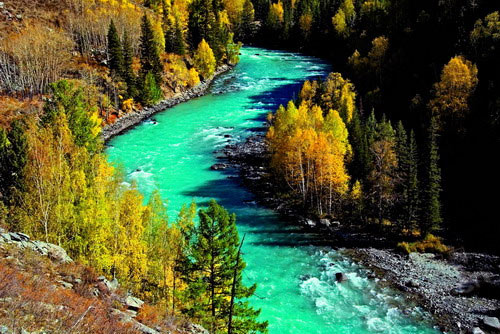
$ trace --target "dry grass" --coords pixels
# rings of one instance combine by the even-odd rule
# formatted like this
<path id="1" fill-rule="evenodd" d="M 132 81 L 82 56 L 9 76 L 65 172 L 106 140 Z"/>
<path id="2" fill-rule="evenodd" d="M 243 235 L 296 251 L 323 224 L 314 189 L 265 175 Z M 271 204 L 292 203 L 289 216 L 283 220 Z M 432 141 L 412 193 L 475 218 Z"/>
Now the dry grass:
<path id="1" fill-rule="evenodd" d="M 122 305 L 118 300 L 124 296 L 123 292 L 110 294 L 101 291 L 99 297 L 95 297 L 97 274 L 90 268 L 76 264 L 57 265 L 47 258 L 28 250 L 21 250 L 17 247 L 2 245 L 0 249 L 0 323 L 7 326 L 12 330 L 16 332 L 22 328 L 28 331 L 37 331 L 42 330 L 46 332 L 74 334 L 93 333 L 103 334 L 111 333 L 124 334 L 139 333 L 130 323 L 122 323 L 110 310 Z M 153 307 L 147 306 L 144 312 L 144 319 L 150 324 L 158 325 L 161 319 L 161 313 Z M 81 281 L 72 288 L 64 287 L 61 280 L 73 281 L 76 279 Z"/>
<path id="2" fill-rule="evenodd" d="M 59 27 L 63 26 L 64 17 L 60 14 L 66 9 L 68 9 L 68 5 L 66 0 L 3 0 L 4 4 L 4 10 L 6 10 L 14 17 L 10 19 L 0 11 L 0 39 L 13 32 L 18 32 L 28 25 L 35 21 L 44 24 L 48 26 Z M 17 15 L 22 15 L 21 19 L 17 19 Z"/>

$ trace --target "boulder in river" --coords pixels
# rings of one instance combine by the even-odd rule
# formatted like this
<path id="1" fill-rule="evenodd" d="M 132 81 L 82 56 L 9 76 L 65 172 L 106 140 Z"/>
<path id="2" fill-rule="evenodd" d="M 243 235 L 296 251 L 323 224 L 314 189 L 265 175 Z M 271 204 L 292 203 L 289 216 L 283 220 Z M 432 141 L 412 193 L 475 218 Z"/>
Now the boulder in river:
<path id="1" fill-rule="evenodd" d="M 224 163 L 217 163 L 211 166 L 212 171 L 213 170 L 223 170 L 229 167 L 228 166 L 228 165 Z"/>
<path id="2" fill-rule="evenodd" d="M 330 227 L 331 221 L 329 219 L 323 218 L 324 219 L 320 219 L 320 224 L 326 227 Z"/>
<path id="3" fill-rule="evenodd" d="M 346 276 L 345 274 L 341 272 L 337 272 L 335 275 L 336 281 L 340 283 L 348 280 L 347 274 Z"/>
<path id="4" fill-rule="evenodd" d="M 474 327 L 471 331 L 470 333 L 473 334 L 485 334 L 484 330 L 483 332 L 479 327 Z"/>
<path id="5" fill-rule="evenodd" d="M 497 331 L 500 331 L 500 322 L 498 318 L 494 317 L 485 316 L 483 319 L 483 322 L 485 326 L 491 329 L 493 329 Z"/>
<path id="6" fill-rule="evenodd" d="M 307 227 L 313 228 L 316 227 L 316 222 L 310 219 L 304 218 L 302 221 L 303 224 Z"/>

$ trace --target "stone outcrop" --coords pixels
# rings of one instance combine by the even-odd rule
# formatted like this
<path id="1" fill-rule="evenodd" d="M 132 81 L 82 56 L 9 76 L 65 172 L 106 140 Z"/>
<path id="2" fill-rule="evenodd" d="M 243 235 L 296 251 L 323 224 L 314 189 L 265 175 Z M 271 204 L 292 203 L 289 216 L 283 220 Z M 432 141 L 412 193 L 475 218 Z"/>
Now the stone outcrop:
<path id="1" fill-rule="evenodd" d="M 156 113 L 172 107 L 178 104 L 200 96 L 204 95 L 207 91 L 215 77 L 231 69 L 233 67 L 229 65 L 221 65 L 216 71 L 213 76 L 195 86 L 183 92 L 176 94 L 174 97 L 166 99 L 151 107 L 147 107 L 137 112 L 131 112 L 117 119 L 115 123 L 105 126 L 102 130 L 101 136 L 104 141 L 107 141 L 113 137 L 149 118 Z"/>
<path id="2" fill-rule="evenodd" d="M 30 240 L 29 236 L 23 233 L 17 232 L 6 232 L 0 229 L 0 248 L 4 244 L 10 244 L 15 245 L 23 249 L 30 249 L 44 256 L 48 256 L 52 260 L 58 263 L 70 263 L 74 261 L 68 256 L 66 252 L 62 247 L 52 244 L 40 241 Z"/>

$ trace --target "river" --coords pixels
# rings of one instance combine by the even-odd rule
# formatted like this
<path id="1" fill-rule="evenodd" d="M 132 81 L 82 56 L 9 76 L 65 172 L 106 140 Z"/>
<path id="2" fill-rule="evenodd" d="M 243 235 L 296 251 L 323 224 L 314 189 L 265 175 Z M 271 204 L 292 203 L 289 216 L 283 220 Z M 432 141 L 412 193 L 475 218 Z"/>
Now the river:
<path id="1" fill-rule="evenodd" d="M 367 279 L 367 272 L 348 258 L 325 246 L 317 246 L 317 236 L 303 234 L 295 227 L 287 225 L 272 211 L 256 205 L 251 194 L 240 186 L 236 170 L 214 171 L 209 167 L 217 162 L 213 152 L 223 147 L 229 142 L 242 139 L 257 131 L 263 131 L 266 114 L 295 96 L 305 79 L 325 76 L 331 68 L 327 64 L 317 59 L 292 53 L 245 47 L 242 51 L 241 60 L 236 68 L 216 79 L 208 95 L 179 105 L 155 115 L 153 120 L 146 121 L 109 142 L 107 150 L 110 161 L 123 164 L 129 181 L 136 180 L 140 189 L 147 197 L 156 187 L 168 201 L 169 215 L 174 219 L 182 205 L 194 199 L 202 207 L 213 197 L 237 216 L 240 235 L 247 233 L 243 250 L 247 267 L 244 273 L 245 282 L 258 284 L 256 295 L 250 300 L 253 307 L 262 308 L 261 319 L 269 320 L 270 334 L 292 333 L 297 334 L 371 333 L 418 334 L 439 333 L 425 319 L 430 317 L 412 306 L 402 311 L 403 298 L 389 289 L 379 287 L 374 279 Z M 335 272 L 345 272 L 350 280 L 341 284 L 335 282 Z"/>

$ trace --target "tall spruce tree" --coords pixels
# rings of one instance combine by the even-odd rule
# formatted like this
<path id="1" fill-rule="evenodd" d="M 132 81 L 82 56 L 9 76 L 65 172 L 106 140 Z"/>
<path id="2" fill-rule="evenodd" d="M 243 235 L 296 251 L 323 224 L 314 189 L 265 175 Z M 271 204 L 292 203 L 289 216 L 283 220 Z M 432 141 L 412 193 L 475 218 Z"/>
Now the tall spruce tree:
<path id="1" fill-rule="evenodd" d="M 154 76 L 152 72 L 148 72 L 145 77 L 142 85 L 141 96 L 141 102 L 145 105 L 149 106 L 159 101 L 162 97 L 162 93 L 161 89 L 157 83 Z"/>
<path id="2" fill-rule="evenodd" d="M 213 10 L 213 4 L 212 0 L 195 0 L 191 2 L 189 10 L 188 27 L 190 48 L 194 51 L 203 38 L 210 44 L 212 42 L 214 33 L 213 31 L 216 26 L 216 17 Z"/>
<path id="3" fill-rule="evenodd" d="M 413 228 L 418 220 L 419 216 L 419 192 L 418 169 L 418 149 L 415 134 L 413 130 L 411 130 L 409 139 L 408 148 L 408 155 L 407 186 L 407 197 L 405 210 L 406 214 L 406 224 L 409 228 Z"/>
<path id="4" fill-rule="evenodd" d="M 185 54 L 185 50 L 186 48 L 184 40 L 184 36 L 181 25 L 180 21 L 176 16 L 175 20 L 175 24 L 173 38 L 174 38 L 173 45 L 173 52 L 176 54 L 180 55 L 184 55 Z"/>
<path id="5" fill-rule="evenodd" d="M 147 73 L 151 72 L 154 76 L 157 85 L 161 85 L 162 81 L 162 76 L 163 70 L 160 58 L 160 53 L 159 46 L 155 39 L 153 28 L 150 19 L 147 15 L 144 15 L 142 19 L 141 30 L 140 46 L 141 66 L 141 77 L 143 81 L 145 80 Z"/>
<path id="6" fill-rule="evenodd" d="M 108 29 L 107 42 L 108 40 L 108 59 L 109 63 L 108 66 L 113 77 L 121 77 L 123 70 L 124 63 L 123 52 L 120 39 L 116 28 L 112 19 Z"/>
<path id="7" fill-rule="evenodd" d="M 174 51 L 175 29 L 173 19 L 171 13 L 171 5 L 169 0 L 163 0 L 162 4 L 163 20 L 163 28 L 165 39 L 165 51 L 168 53 L 173 53 Z"/>
<path id="8" fill-rule="evenodd" d="M 254 19 L 254 7 L 251 0 L 245 0 L 243 4 L 243 8 L 241 16 L 241 20 L 238 31 L 239 35 L 238 37 L 243 41 L 249 41 L 252 37 L 252 26 Z"/>
<path id="9" fill-rule="evenodd" d="M 370 171 L 370 155 L 367 136 L 364 125 L 359 112 L 354 112 L 352 120 L 348 125 L 349 127 L 349 141 L 351 144 L 353 151 L 353 157 L 350 163 L 350 169 L 351 175 L 355 180 L 359 180 L 364 183 Z"/>
<path id="10" fill-rule="evenodd" d="M 417 177 L 418 157 L 415 136 L 412 130 L 409 138 L 401 120 L 398 124 L 396 132 L 396 151 L 398 162 L 398 167 L 397 171 L 398 181 L 397 191 L 398 195 L 398 204 L 396 210 L 396 216 L 400 224 L 401 229 L 412 229 L 417 218 L 418 200 L 418 181 Z"/>
<path id="11" fill-rule="evenodd" d="M 137 88 L 137 79 L 134 73 L 133 68 L 133 52 L 130 39 L 126 30 L 123 36 L 123 71 L 122 76 L 127 85 L 127 94 L 129 98 L 137 98 L 138 93 Z"/>
<path id="12" fill-rule="evenodd" d="M 439 166 L 438 133 L 438 125 L 435 116 L 431 116 L 428 130 L 427 141 L 427 145 L 425 155 L 425 165 L 423 179 L 422 196 L 421 219 L 420 227 L 424 235 L 439 229 L 441 222 L 442 222 L 440 197 L 441 189 L 441 172 Z"/>
<path id="13" fill-rule="evenodd" d="M 250 307 L 244 299 L 250 297 L 255 292 L 256 286 L 247 287 L 242 284 L 242 271 L 246 267 L 241 255 L 239 238 L 236 226 L 236 218 L 234 214 L 230 214 L 212 199 L 207 209 L 199 210 L 199 224 L 194 234 L 194 245 L 190 249 L 190 255 L 191 263 L 189 272 L 187 276 L 188 286 L 187 290 L 188 298 L 195 302 L 185 312 L 196 319 L 200 319 L 203 325 L 212 333 L 267 333 L 267 322 L 261 323 L 256 320 L 260 312 Z"/>
<path id="14" fill-rule="evenodd" d="M 11 196 L 16 189 L 21 192 L 24 188 L 23 184 L 24 176 L 24 168 L 27 162 L 27 151 L 28 147 L 27 140 L 22 122 L 16 119 L 11 125 L 11 129 L 7 132 L 2 128 L 0 128 L 0 201 L 6 202 L 12 200 Z"/>

